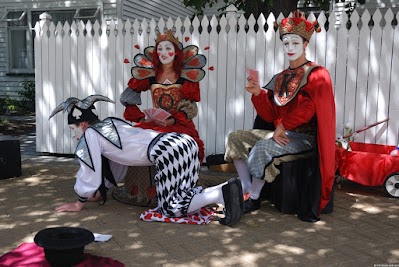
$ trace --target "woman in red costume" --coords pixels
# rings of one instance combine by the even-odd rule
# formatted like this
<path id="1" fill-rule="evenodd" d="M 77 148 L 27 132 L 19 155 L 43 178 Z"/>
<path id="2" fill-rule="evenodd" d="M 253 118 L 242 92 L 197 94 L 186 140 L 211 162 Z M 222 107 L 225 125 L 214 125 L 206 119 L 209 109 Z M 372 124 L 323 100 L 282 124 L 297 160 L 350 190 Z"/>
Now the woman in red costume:
<path id="1" fill-rule="evenodd" d="M 129 121 L 134 122 L 136 127 L 140 127 L 146 129 L 152 129 L 161 132 L 177 132 L 187 134 L 194 138 L 198 145 L 199 149 L 199 158 L 201 163 L 204 157 L 204 145 L 192 120 L 197 114 L 197 104 L 200 100 L 200 92 L 199 81 L 204 77 L 205 73 L 201 68 L 206 64 L 206 60 L 205 56 L 198 54 L 198 46 L 190 45 L 182 49 L 182 45 L 169 29 L 165 34 L 158 35 L 155 46 L 148 47 L 144 50 L 144 54 L 138 54 L 134 59 L 136 66 L 132 68 L 132 78 L 128 81 L 128 86 L 122 94 L 120 98 L 121 103 L 125 106 L 124 118 Z M 151 90 L 151 94 L 154 108 L 163 109 L 171 114 L 167 119 L 162 121 L 154 119 L 149 120 L 140 108 L 137 106 L 141 104 L 140 92 Z"/>

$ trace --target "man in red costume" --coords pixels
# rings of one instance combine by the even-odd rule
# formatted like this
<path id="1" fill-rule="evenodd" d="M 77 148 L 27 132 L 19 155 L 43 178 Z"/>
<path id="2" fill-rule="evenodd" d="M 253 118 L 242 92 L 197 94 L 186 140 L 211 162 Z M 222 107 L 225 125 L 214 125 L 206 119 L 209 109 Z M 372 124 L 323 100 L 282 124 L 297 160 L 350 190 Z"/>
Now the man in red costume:
<path id="1" fill-rule="evenodd" d="M 315 29 L 314 24 L 306 20 L 303 13 L 296 11 L 292 18 L 283 19 L 279 27 L 279 32 L 290 67 L 276 75 L 262 90 L 257 82 L 249 78 L 245 89 L 252 94 L 252 101 L 258 115 L 267 122 L 273 123 L 276 131 L 256 130 L 239 130 L 230 134 L 228 139 L 225 158 L 229 163 L 233 160 L 242 183 L 244 193 L 249 193 L 249 199 L 244 202 L 244 212 L 250 212 L 260 208 L 260 192 L 265 182 L 271 183 L 280 172 L 275 166 L 283 162 L 291 161 L 299 157 L 308 157 L 317 145 L 321 178 L 321 195 L 318 213 L 323 210 L 329 201 L 334 179 L 335 128 L 335 107 L 333 91 L 329 73 L 325 68 L 307 60 L 304 52 Z M 316 213 L 316 218 L 306 218 L 302 220 L 318 220 Z"/>
<path id="2" fill-rule="evenodd" d="M 155 46 L 150 46 L 145 49 L 143 54 L 138 54 L 134 59 L 136 66 L 132 68 L 132 78 L 128 81 L 128 86 L 122 94 L 120 98 L 121 103 L 125 106 L 124 118 L 129 121 L 134 122 L 136 127 L 155 130 L 159 132 L 176 132 L 188 134 L 197 142 L 199 149 L 199 158 L 201 163 L 204 157 L 204 145 L 192 120 L 197 114 L 197 104 L 200 100 L 200 92 L 199 81 L 204 77 L 205 73 L 202 68 L 206 63 L 206 59 L 204 55 L 198 54 L 198 46 L 190 45 L 183 49 L 181 44 L 169 29 L 165 34 L 159 34 L 156 40 Z M 147 118 L 144 112 L 137 106 L 141 104 L 140 92 L 150 90 L 154 107 L 169 112 L 170 116 L 166 120 L 160 121 Z"/>

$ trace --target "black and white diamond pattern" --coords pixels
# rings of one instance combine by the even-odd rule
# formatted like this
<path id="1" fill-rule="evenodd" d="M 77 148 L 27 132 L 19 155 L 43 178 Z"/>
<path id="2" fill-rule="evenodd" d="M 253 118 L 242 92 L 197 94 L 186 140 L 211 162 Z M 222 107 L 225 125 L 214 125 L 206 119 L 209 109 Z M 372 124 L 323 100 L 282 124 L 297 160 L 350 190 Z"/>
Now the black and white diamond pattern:
<path id="1" fill-rule="evenodd" d="M 193 196 L 200 191 L 196 186 L 199 177 L 198 175 L 200 168 L 197 142 L 192 138 L 186 134 L 176 133 L 167 133 L 160 137 L 154 145 L 150 149 L 149 153 L 151 162 L 156 166 L 156 174 L 154 178 L 156 186 L 158 201 L 160 212 L 169 217 L 182 217 L 187 215 L 187 210 Z"/>

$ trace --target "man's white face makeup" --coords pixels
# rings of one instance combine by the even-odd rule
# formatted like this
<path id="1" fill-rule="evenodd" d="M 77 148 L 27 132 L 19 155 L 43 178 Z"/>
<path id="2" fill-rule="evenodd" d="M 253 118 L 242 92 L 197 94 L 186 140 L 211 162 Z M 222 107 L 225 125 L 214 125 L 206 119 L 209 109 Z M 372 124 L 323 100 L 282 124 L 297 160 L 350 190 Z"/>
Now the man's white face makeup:
<path id="1" fill-rule="evenodd" d="M 157 52 L 159 59 L 162 64 L 167 64 L 173 61 L 175 57 L 175 49 L 173 43 L 169 41 L 161 41 L 160 43 L 159 41 L 157 48 Z"/>
<path id="2" fill-rule="evenodd" d="M 286 34 L 282 37 L 282 41 L 284 46 L 284 50 L 287 55 L 289 61 L 294 61 L 298 59 L 304 52 L 304 44 L 303 39 L 299 35 L 293 34 Z"/>
<path id="3" fill-rule="evenodd" d="M 84 132 L 83 128 L 81 126 L 77 126 L 74 124 L 70 124 L 69 127 L 71 129 L 72 133 L 72 138 L 75 140 L 79 141 L 82 136 Z"/>

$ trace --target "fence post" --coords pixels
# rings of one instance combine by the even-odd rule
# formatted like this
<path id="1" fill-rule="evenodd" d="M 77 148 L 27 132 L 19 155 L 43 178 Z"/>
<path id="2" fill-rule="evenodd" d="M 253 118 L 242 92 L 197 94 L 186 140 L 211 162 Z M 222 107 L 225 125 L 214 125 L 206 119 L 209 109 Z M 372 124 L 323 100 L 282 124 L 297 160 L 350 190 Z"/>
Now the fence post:
<path id="1" fill-rule="evenodd" d="M 40 23 L 40 28 L 42 29 L 45 23 L 49 27 L 52 20 L 52 16 L 49 14 L 45 12 L 39 15 Z"/>

